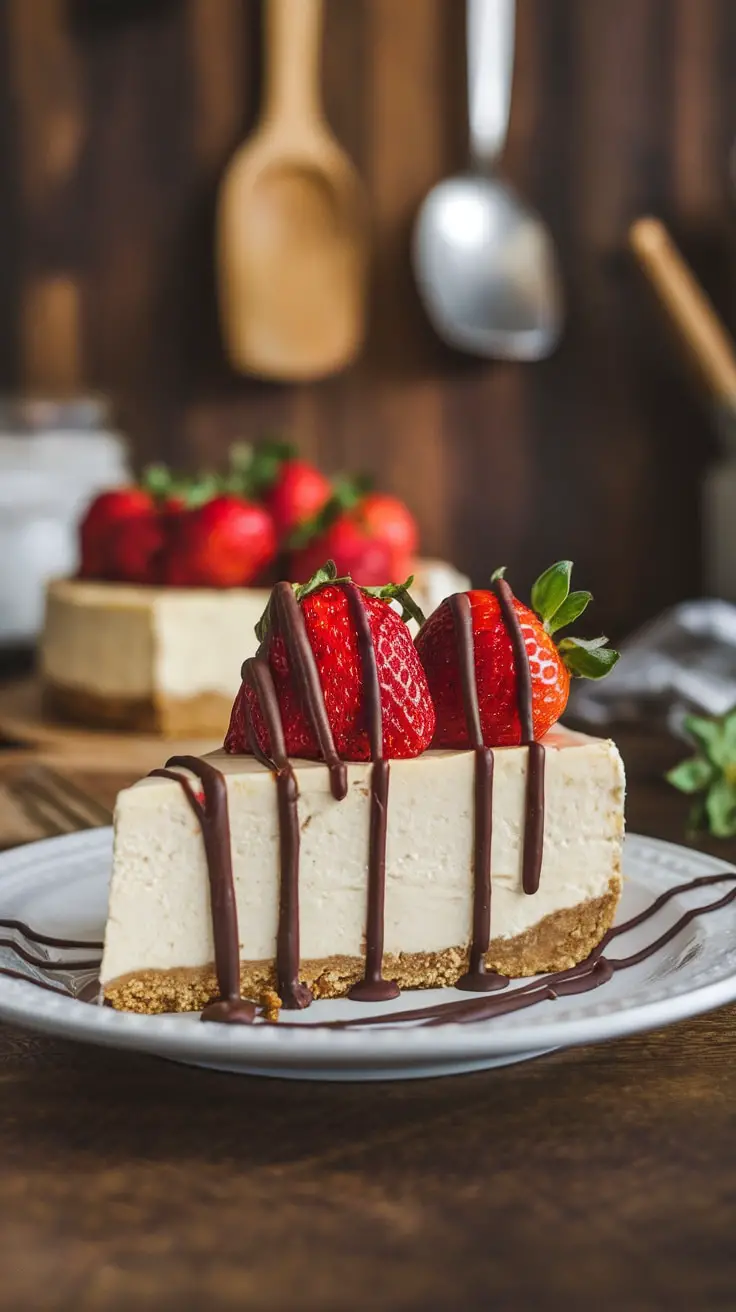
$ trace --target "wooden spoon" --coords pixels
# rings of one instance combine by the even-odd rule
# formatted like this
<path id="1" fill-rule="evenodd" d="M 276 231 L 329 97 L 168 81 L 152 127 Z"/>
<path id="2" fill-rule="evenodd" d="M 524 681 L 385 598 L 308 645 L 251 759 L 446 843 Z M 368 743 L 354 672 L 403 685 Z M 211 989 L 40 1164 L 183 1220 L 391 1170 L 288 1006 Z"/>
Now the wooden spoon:
<path id="1" fill-rule="evenodd" d="M 736 353 L 733 340 L 714 307 L 675 245 L 663 224 L 655 218 L 643 217 L 633 223 L 629 232 L 630 246 L 676 333 L 684 352 L 714 401 L 732 412 L 736 435 Z"/>
<path id="2" fill-rule="evenodd" d="M 225 343 L 233 366 L 243 372 L 286 381 L 322 377 L 345 367 L 355 356 L 363 339 L 367 251 L 367 208 L 363 187 L 349 159 L 334 138 L 324 118 L 319 91 L 322 0 L 267 0 L 265 28 L 266 81 L 260 121 L 252 137 L 237 151 L 223 179 L 219 201 L 217 252 L 221 318 Z"/>

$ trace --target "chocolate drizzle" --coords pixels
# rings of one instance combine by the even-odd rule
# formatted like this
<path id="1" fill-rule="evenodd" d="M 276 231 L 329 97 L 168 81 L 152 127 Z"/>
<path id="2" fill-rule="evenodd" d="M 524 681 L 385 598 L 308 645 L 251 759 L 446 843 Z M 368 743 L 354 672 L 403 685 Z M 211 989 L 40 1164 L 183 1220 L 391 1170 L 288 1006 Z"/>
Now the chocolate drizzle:
<path id="1" fill-rule="evenodd" d="M 493 781 L 494 758 L 492 750 L 484 746 L 477 689 L 471 605 L 467 594 L 455 594 L 448 599 L 456 637 L 464 712 L 468 735 L 475 757 L 474 816 L 474 884 L 472 929 L 469 969 L 457 982 L 457 988 L 468 991 L 492 991 L 508 986 L 507 977 L 486 970 L 485 957 L 490 944 L 491 928 L 491 860 Z"/>
<path id="2" fill-rule="evenodd" d="M 396 982 L 383 979 L 382 970 L 384 943 L 387 816 L 390 764 L 383 756 L 383 727 L 380 686 L 375 650 L 368 617 L 359 588 L 351 581 L 341 584 L 346 594 L 358 641 L 363 683 L 364 710 L 372 764 L 371 779 L 365 973 L 363 979 L 352 986 L 348 995 L 352 1000 L 368 1002 L 386 1001 L 398 996 L 400 991 Z"/>
<path id="3" fill-rule="evenodd" d="M 517 707 L 521 733 L 521 744 L 526 745 L 534 741 L 532 689 L 531 678 L 525 641 L 514 605 L 513 595 L 507 582 L 501 578 L 492 581 L 491 588 L 498 600 L 502 618 L 512 646 L 516 684 Z"/>
<path id="4" fill-rule="evenodd" d="M 619 971 L 630 968 L 653 956 L 692 922 L 702 916 L 717 911 L 736 901 L 736 873 L 726 872 L 711 876 L 702 876 L 672 887 L 655 899 L 647 909 L 609 930 L 587 959 L 566 970 L 548 975 L 493 996 L 453 1002 L 443 1002 L 391 1014 L 390 1025 L 407 1023 L 422 1026 L 433 1026 L 450 1023 L 465 1024 L 491 1019 L 547 1001 L 591 991 L 606 983 Z M 733 883 L 734 887 L 717 900 L 688 910 L 666 931 L 642 949 L 623 958 L 610 959 L 602 954 L 616 938 L 650 919 L 677 895 L 720 883 Z M 387 1024 L 387 1020 L 379 1015 L 342 1021 L 322 1022 L 323 1027 L 331 1029 L 359 1029 Z"/>
<path id="5" fill-rule="evenodd" d="M 220 997 L 206 1007 L 202 1014 L 203 1021 L 233 1023 L 251 1023 L 256 1015 L 254 1005 L 240 997 L 240 956 L 238 919 L 233 878 L 227 793 L 224 776 L 213 766 L 199 757 L 184 755 L 170 757 L 165 768 L 152 771 L 150 775 L 173 779 L 179 783 L 200 825 L 208 869 L 216 971 Z M 188 778 L 171 767 L 181 767 L 200 779 L 203 791 L 203 802 L 196 794 Z"/>
<path id="6" fill-rule="evenodd" d="M 299 870 L 300 836 L 298 812 L 298 785 L 287 755 L 278 701 L 270 669 L 266 661 L 258 657 L 245 661 L 242 671 L 243 681 L 254 691 L 266 725 L 271 752 L 271 760 L 260 752 L 249 704 L 246 700 L 247 729 L 249 744 L 255 756 L 275 774 L 280 838 L 280 884 L 276 958 L 277 988 L 284 1007 L 289 1010 L 306 1008 L 312 1001 L 311 991 L 298 979 L 300 960 L 299 896 Z"/>
<path id="7" fill-rule="evenodd" d="M 543 854 L 545 803 L 544 785 L 545 781 L 545 749 L 541 742 L 533 741 L 528 744 L 524 838 L 522 864 L 522 884 L 524 892 L 529 895 L 535 894 L 539 887 Z"/>
<path id="8" fill-rule="evenodd" d="M 543 853 L 544 817 L 544 770 L 545 750 L 542 744 L 534 741 L 532 684 L 527 649 L 510 587 L 503 578 L 493 580 L 491 587 L 498 600 L 503 621 L 512 645 L 516 683 L 517 708 L 521 734 L 521 744 L 528 746 L 525 816 L 522 867 L 522 881 L 524 892 L 531 895 L 538 891 Z"/>
<path id="9" fill-rule="evenodd" d="M 275 584 L 271 600 L 274 634 L 282 637 L 288 653 L 290 668 L 296 682 L 302 706 L 319 744 L 321 756 L 328 768 L 333 796 L 338 801 L 343 800 L 347 792 L 347 772 L 345 764 L 339 757 L 336 751 L 318 670 L 307 632 L 302 611 L 288 581 Z"/>

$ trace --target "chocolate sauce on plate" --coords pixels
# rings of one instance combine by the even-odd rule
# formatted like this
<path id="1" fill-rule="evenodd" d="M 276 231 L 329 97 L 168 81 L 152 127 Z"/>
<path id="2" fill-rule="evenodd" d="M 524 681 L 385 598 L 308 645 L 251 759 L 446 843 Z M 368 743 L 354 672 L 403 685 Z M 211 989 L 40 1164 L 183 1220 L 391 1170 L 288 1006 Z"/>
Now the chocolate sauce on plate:
<path id="1" fill-rule="evenodd" d="M 587 959 L 573 967 L 489 996 L 457 1001 L 445 1001 L 391 1014 L 390 1018 L 378 1016 L 320 1023 L 322 1027 L 332 1029 L 359 1029 L 389 1024 L 407 1024 L 433 1026 L 452 1023 L 464 1024 L 493 1019 L 543 1002 L 590 991 L 606 983 L 619 971 L 630 968 L 653 956 L 693 921 L 700 917 L 721 909 L 736 901 L 736 873 L 726 872 L 710 876 L 703 876 L 674 886 L 654 900 L 648 908 L 609 930 Z M 602 954 L 616 938 L 650 919 L 676 896 L 697 889 L 730 882 L 735 887 L 715 901 L 688 910 L 666 931 L 639 951 L 623 958 L 608 958 Z"/>

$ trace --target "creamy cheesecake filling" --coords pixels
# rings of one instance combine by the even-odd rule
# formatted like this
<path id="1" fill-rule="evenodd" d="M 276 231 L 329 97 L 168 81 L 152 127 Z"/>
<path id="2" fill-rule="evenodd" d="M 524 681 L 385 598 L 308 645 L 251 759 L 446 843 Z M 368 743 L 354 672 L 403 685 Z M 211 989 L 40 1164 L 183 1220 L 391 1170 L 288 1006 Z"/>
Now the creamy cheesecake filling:
<path id="1" fill-rule="evenodd" d="M 514 939 L 557 910 L 577 907 L 608 894 L 611 879 L 619 879 L 623 826 L 624 769 L 614 744 L 555 729 L 546 738 L 546 796 L 543 856 L 539 892 L 530 898 L 522 888 L 522 846 L 526 793 L 526 748 L 496 748 L 492 822 L 492 939 Z M 104 985 L 136 971 L 207 967 L 215 960 L 207 865 L 200 827 L 177 781 L 152 777 L 121 793 L 117 804 L 114 868 L 101 979 Z M 392 761 L 387 827 L 384 949 L 387 955 L 467 949 L 472 931 L 474 844 L 474 753 L 431 750 L 415 760 Z M 370 763 L 347 763 L 347 797 L 336 804 L 322 762 L 293 762 L 299 794 L 300 854 L 299 880 L 301 957 L 314 962 L 337 956 L 362 959 L 365 948 L 367 858 L 370 808 Z M 279 818 L 274 776 L 254 759 L 217 752 L 207 758 L 224 776 L 227 790 L 241 961 L 274 961 L 279 911 Z"/>

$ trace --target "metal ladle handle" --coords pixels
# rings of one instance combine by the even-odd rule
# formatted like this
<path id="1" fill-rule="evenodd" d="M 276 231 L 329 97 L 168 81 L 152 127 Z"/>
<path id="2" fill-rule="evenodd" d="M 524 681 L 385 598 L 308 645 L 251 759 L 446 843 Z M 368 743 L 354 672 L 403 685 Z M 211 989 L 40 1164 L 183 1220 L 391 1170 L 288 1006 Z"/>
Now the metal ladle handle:
<path id="1" fill-rule="evenodd" d="M 509 121 L 514 58 L 515 0 L 467 0 L 466 30 L 470 149 L 473 163 L 483 170 L 490 170 L 496 165 L 505 145 Z"/>

